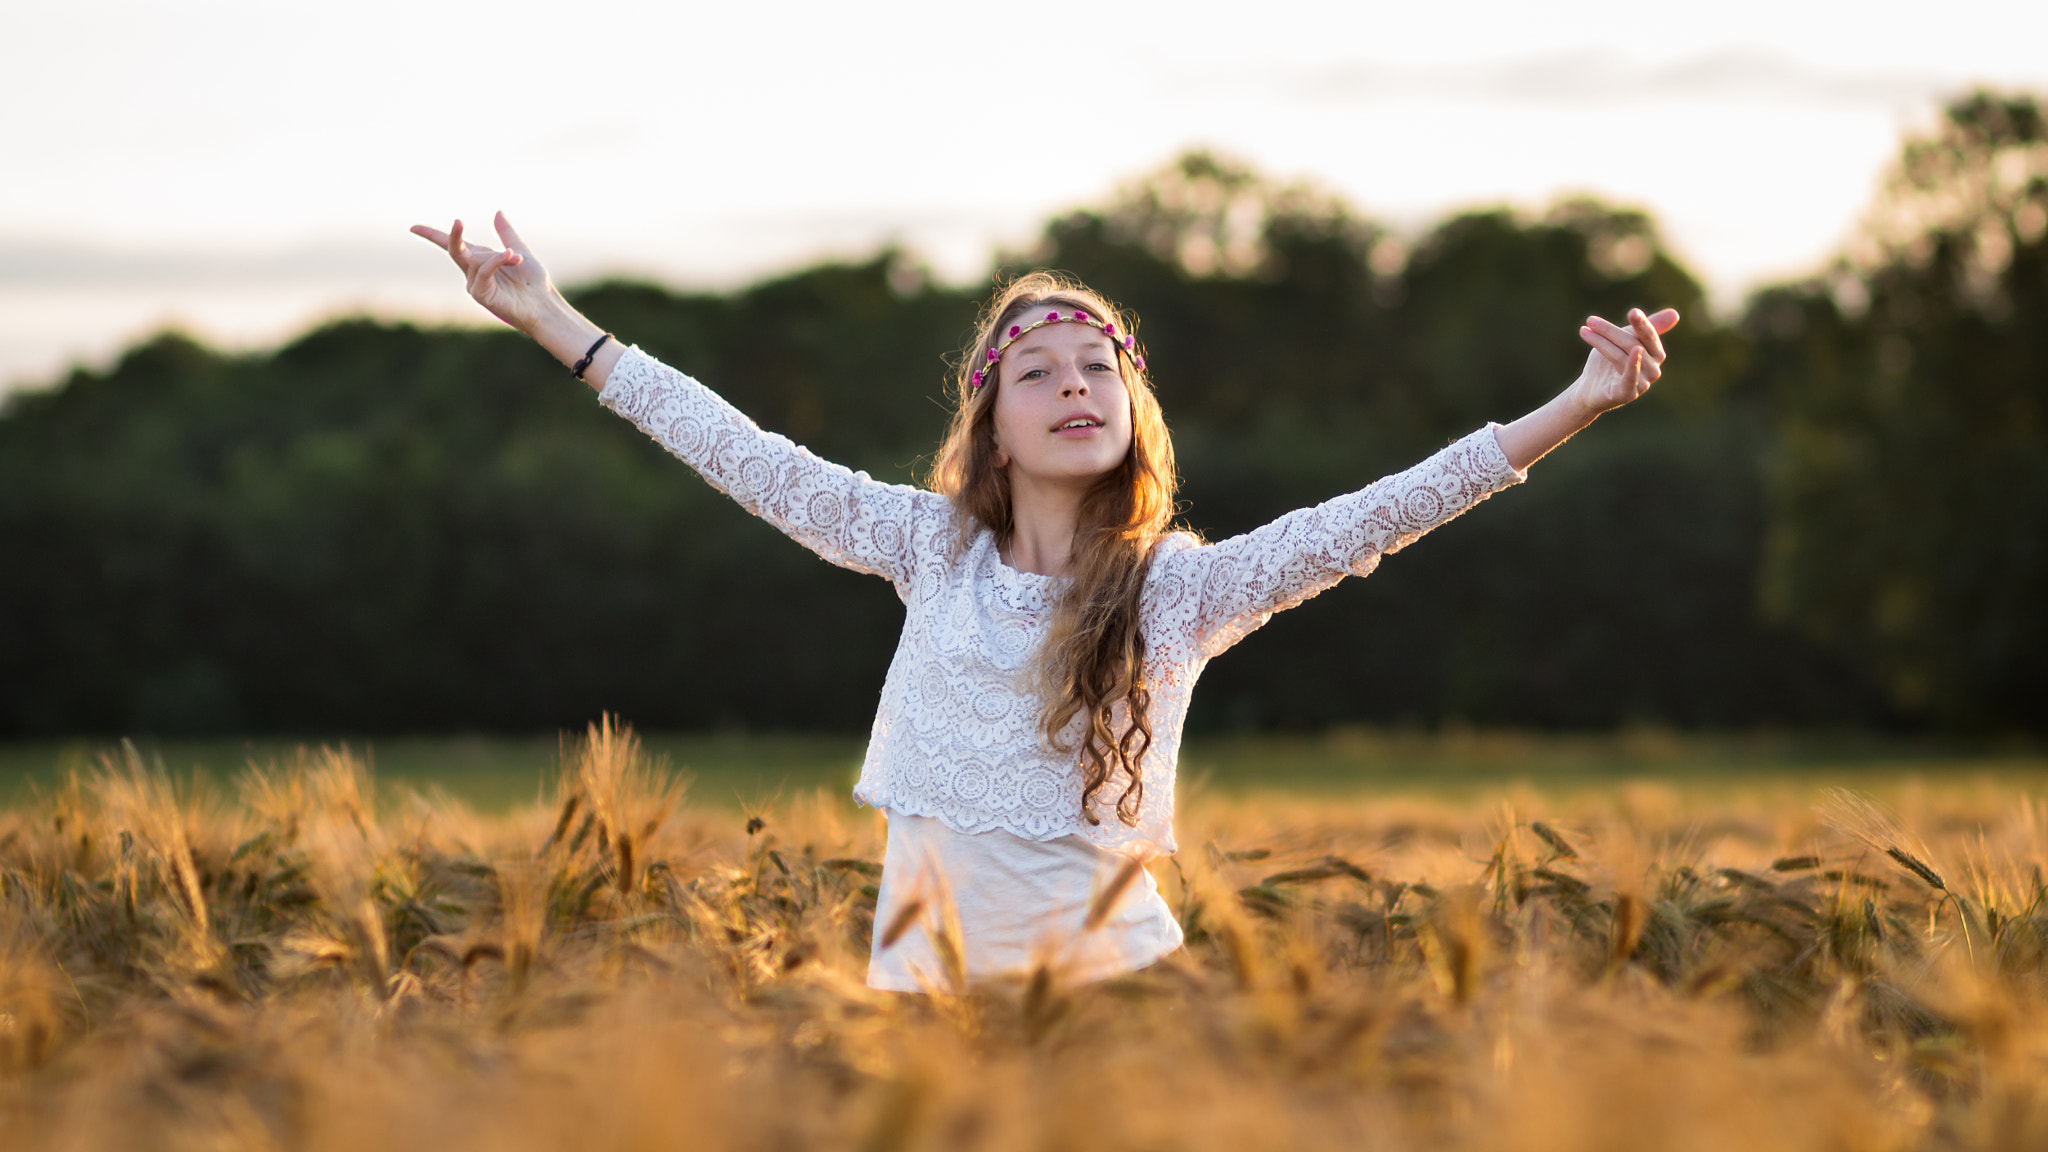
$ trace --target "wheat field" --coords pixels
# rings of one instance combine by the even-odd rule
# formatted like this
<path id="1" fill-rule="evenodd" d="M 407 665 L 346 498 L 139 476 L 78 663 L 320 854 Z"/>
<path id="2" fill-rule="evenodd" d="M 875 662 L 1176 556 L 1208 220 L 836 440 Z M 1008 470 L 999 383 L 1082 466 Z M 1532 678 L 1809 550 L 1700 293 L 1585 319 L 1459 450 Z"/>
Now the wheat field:
<path id="1" fill-rule="evenodd" d="M 923 930 L 955 958 L 942 914 L 878 928 L 872 921 L 880 820 L 822 792 L 747 815 L 697 804 L 626 730 L 606 723 L 568 747 L 551 803 L 484 817 L 442 796 L 380 792 L 351 752 L 314 748 L 252 766 L 230 789 L 177 783 L 138 754 L 116 755 L 0 815 L 0 1148 L 79 1149 L 1503 1149 L 2048 1149 L 2048 813 L 2023 784 L 1704 799 L 1642 783 L 1559 799 L 1523 787 L 1462 801 L 1186 796 L 1179 856 L 1150 866 L 1189 934 L 1189 947 L 1141 974 L 1077 987 L 1049 968 L 1007 985 L 966 987 L 941 971 L 928 997 L 874 993 L 862 984 L 870 937 Z"/>

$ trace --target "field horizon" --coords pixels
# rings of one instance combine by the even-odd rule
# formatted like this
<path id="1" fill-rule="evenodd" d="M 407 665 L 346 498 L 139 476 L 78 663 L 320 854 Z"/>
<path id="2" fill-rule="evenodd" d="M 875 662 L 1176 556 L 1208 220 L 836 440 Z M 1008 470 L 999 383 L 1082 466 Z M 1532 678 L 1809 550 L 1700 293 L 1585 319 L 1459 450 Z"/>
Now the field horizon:
<path id="1" fill-rule="evenodd" d="M 1952 787 L 1979 781 L 2048 787 L 2048 747 L 2028 738 L 1909 737 L 1864 731 L 1686 732 L 1658 727 L 1565 733 L 1510 729 L 1342 727 L 1311 733 L 1191 736 L 1181 746 L 1180 788 L 1240 797 L 1264 792 L 1313 797 L 1421 796 L 1468 802 L 1517 787 L 1565 797 L 1645 781 L 1700 795 L 1845 786 L 1890 789 L 1912 781 Z M 331 748 L 352 753 L 381 790 L 430 790 L 489 814 L 547 802 L 579 735 L 566 731 L 553 734 L 156 738 L 85 737 L 57 740 L 0 740 L 0 808 L 27 803 L 73 774 L 122 757 L 128 742 L 152 768 L 223 791 L 251 767 L 285 761 L 302 752 Z M 728 731 L 641 733 L 639 739 L 652 767 L 676 776 L 693 804 L 739 809 L 818 791 L 849 798 L 866 744 L 866 734 Z"/>

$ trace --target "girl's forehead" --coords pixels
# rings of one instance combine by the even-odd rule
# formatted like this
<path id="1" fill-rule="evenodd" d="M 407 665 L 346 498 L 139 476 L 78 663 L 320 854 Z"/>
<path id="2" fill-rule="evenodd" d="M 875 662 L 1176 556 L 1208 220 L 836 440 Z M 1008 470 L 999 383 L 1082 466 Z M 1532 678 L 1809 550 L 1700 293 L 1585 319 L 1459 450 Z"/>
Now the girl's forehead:
<path id="1" fill-rule="evenodd" d="M 1004 353 L 1005 357 L 1027 355 L 1034 352 L 1075 351 L 1094 346 L 1113 351 L 1115 345 L 1101 330 L 1085 323 L 1073 322 L 1060 322 L 1046 325 L 1026 334 Z"/>

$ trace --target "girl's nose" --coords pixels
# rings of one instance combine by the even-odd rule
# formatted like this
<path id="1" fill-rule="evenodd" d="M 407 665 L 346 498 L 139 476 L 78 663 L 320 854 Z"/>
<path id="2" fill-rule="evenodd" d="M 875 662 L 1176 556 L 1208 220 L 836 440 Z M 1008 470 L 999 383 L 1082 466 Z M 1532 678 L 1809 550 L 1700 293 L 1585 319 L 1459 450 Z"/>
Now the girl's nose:
<path id="1" fill-rule="evenodd" d="M 1077 372 L 1071 372 L 1063 376 L 1061 396 L 1085 395 L 1088 391 L 1085 376 Z"/>

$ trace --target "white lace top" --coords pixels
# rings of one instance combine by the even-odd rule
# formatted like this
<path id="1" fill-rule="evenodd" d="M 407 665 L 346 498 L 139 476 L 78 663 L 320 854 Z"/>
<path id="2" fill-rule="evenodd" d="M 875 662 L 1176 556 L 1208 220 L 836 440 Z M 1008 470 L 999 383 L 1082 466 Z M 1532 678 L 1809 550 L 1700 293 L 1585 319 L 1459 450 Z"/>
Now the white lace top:
<path id="1" fill-rule="evenodd" d="M 1193 686 L 1208 661 L 1271 618 L 1352 574 L 1368 575 L 1382 558 L 1525 475 L 1511 468 L 1490 424 L 1398 474 L 1213 545 L 1179 532 L 1158 545 L 1140 604 L 1154 740 L 1140 767 L 1144 790 L 1136 826 L 1121 823 L 1113 810 L 1122 786 L 1114 778 L 1095 795 L 1096 824 L 1082 818 L 1079 754 L 1053 752 L 1039 737 L 1039 702 L 1024 684 L 1028 661 L 1045 633 L 1059 579 L 1014 570 L 1000 559 L 992 532 L 974 525 L 962 549 L 952 503 L 938 493 L 879 481 L 824 460 L 757 425 L 700 383 L 631 347 L 613 368 L 600 398 L 738 502 L 832 563 L 889 579 L 906 606 L 906 622 L 885 682 L 855 796 L 865 804 L 938 820 L 962 834 L 1000 829 L 1037 842 L 1078 833 L 1104 849 L 1142 855 L 1176 851 L 1172 827 L 1176 757 Z"/>

